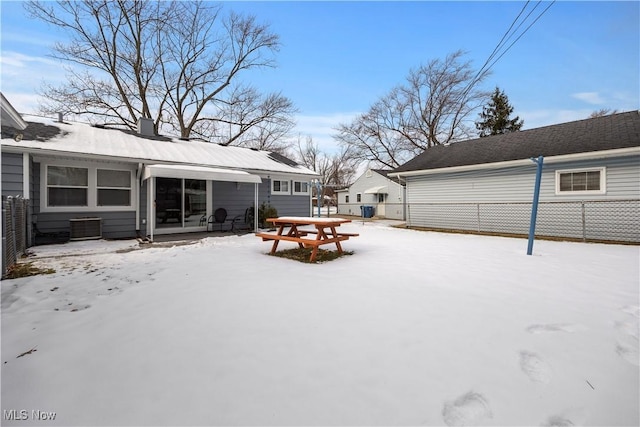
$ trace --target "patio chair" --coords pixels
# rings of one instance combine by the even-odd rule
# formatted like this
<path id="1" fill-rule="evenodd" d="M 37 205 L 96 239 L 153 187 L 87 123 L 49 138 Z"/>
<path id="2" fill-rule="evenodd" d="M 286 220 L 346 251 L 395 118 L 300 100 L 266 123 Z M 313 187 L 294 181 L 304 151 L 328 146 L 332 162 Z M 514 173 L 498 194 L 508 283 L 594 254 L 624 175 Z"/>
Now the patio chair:
<path id="1" fill-rule="evenodd" d="M 252 220 L 252 212 L 253 208 L 247 208 L 243 214 L 238 215 L 233 218 L 231 230 L 233 231 L 246 230 L 251 230 L 253 227 Z"/>
<path id="2" fill-rule="evenodd" d="M 214 211 L 214 214 L 209 216 L 207 223 L 207 231 L 210 231 L 209 228 L 211 225 L 211 230 L 212 232 L 215 225 L 219 225 L 219 231 L 223 231 L 222 228 L 226 221 L 227 222 L 227 210 L 223 208 L 219 208 Z"/>

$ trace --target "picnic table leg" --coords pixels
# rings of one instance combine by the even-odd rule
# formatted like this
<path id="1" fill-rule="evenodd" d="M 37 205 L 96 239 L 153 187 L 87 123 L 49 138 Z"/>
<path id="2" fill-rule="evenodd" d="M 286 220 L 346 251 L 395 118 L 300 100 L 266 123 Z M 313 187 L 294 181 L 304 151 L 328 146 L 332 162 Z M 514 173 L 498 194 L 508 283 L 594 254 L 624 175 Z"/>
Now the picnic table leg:
<path id="1" fill-rule="evenodd" d="M 273 243 L 272 248 L 270 253 L 273 254 L 276 252 L 278 246 L 279 240 L 275 239 Z M 278 230 L 277 235 L 282 235 L 284 227 L 284 225 L 280 225 Z"/>
<path id="2" fill-rule="evenodd" d="M 288 233 L 287 232 L 287 236 L 300 237 L 298 231 L 297 226 L 296 224 L 292 224 L 290 229 Z M 299 248 L 303 248 L 304 247 L 302 243 L 298 242 Z"/>
<path id="3" fill-rule="evenodd" d="M 336 243 L 338 253 L 341 254 L 343 253 L 343 249 L 342 249 L 340 241 L 336 241 L 335 243 Z M 330 227 L 331 229 L 332 235 L 333 237 L 337 237 L 337 233 L 334 225 Z"/>
<path id="4" fill-rule="evenodd" d="M 310 258 L 310 262 L 314 262 L 316 258 L 319 246 L 318 245 L 314 245 Z"/>

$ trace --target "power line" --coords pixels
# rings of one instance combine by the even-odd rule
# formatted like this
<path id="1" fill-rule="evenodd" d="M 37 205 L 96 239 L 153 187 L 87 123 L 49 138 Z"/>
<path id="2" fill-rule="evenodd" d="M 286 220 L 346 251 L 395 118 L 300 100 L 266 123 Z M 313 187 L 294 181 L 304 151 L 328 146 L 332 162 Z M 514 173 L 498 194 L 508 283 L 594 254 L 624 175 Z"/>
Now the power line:
<path id="1" fill-rule="evenodd" d="M 555 2 L 556 0 L 551 1 L 547 7 L 523 30 L 511 44 L 494 59 L 494 58 L 506 44 L 518 31 L 531 16 L 532 14 L 543 1 L 539 0 L 535 5 L 519 23 L 518 22 L 531 1 L 527 0 L 525 4 L 511 24 L 483 65 L 478 71 L 476 75 L 462 92 L 462 96 L 466 96 L 473 86 L 480 80 L 482 76 L 486 74 L 511 48 L 547 11 Z"/>

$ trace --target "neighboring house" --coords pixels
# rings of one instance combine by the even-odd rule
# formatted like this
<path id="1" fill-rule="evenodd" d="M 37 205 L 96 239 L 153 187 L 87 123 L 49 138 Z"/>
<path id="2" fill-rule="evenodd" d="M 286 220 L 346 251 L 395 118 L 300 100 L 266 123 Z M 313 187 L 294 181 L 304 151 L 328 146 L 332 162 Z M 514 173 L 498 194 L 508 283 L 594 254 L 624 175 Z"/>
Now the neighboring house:
<path id="1" fill-rule="evenodd" d="M 3 108 L 2 137 L 2 196 L 20 196 L 31 200 L 32 223 L 39 234 L 69 233 L 71 225 L 89 218 L 99 218 L 103 238 L 125 238 L 197 231 L 207 230 L 206 219 L 218 208 L 226 208 L 228 219 L 245 214 L 247 209 L 266 202 L 276 208 L 279 215 L 311 216 L 311 199 L 310 182 L 319 175 L 278 154 L 265 151 L 153 135 L 153 123 L 141 119 L 138 132 L 27 117 L 28 127 L 20 131 L 21 137 L 15 138 L 17 132 L 11 124 L 5 127 Z"/>
<path id="2" fill-rule="evenodd" d="M 362 215 L 361 206 L 372 206 L 374 215 L 379 218 L 384 218 L 404 220 L 404 187 L 397 178 L 392 178 L 388 176 L 389 170 L 384 170 L 368 169 L 358 178 L 354 182 L 350 187 L 336 191 L 338 198 L 338 214 L 347 215 Z"/>
<path id="3" fill-rule="evenodd" d="M 589 240 L 640 242 L 640 115 L 637 110 L 618 114 L 561 124 L 434 147 L 394 170 L 392 175 L 406 182 L 407 196 L 407 225 L 411 227 L 475 231 L 527 235 L 529 228 L 537 165 L 530 159 L 544 156 L 536 235 Z"/>

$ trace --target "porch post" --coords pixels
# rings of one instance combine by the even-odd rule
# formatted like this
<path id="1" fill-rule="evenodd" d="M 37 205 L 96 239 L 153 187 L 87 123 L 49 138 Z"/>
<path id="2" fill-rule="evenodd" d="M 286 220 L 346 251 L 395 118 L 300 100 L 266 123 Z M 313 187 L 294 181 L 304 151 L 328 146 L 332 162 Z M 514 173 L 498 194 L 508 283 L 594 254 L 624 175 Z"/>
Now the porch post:
<path id="1" fill-rule="evenodd" d="M 149 208 L 148 211 L 150 214 L 147 223 L 150 228 L 149 233 L 150 239 L 152 243 L 154 239 L 155 219 L 156 219 L 155 192 L 155 177 L 149 178 L 149 183 L 148 187 L 149 191 L 148 204 Z"/>
<path id="2" fill-rule="evenodd" d="M 258 183 L 254 183 L 254 232 L 258 231 L 258 208 L 259 196 L 258 198 L 259 190 L 259 185 Z"/>

